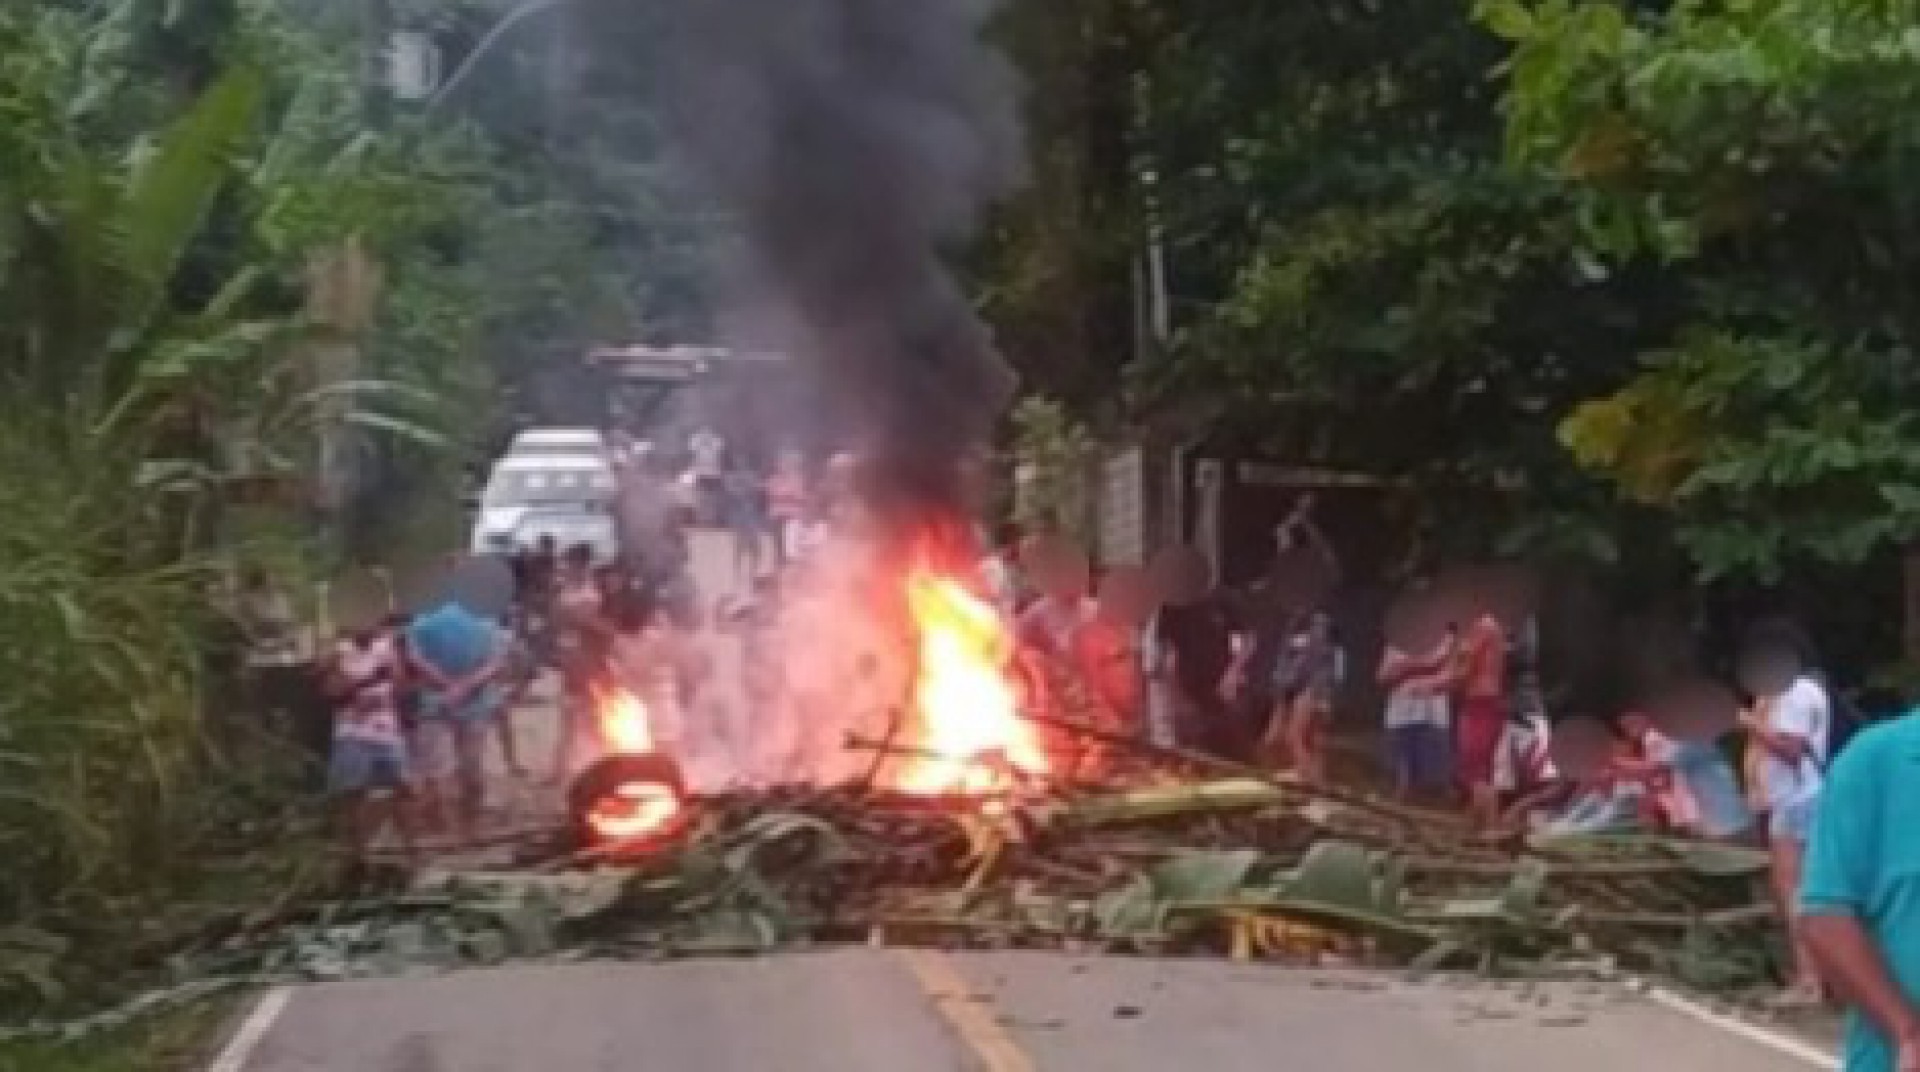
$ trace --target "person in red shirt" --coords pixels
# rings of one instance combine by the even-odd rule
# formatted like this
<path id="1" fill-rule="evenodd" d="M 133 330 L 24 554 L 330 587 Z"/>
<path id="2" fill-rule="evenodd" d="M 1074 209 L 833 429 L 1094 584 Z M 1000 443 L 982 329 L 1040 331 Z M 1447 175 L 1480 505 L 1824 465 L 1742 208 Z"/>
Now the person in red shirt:
<path id="1" fill-rule="evenodd" d="M 1139 640 L 1143 623 L 1152 612 L 1154 599 L 1144 569 L 1115 569 L 1102 580 L 1094 616 L 1074 637 L 1074 662 L 1113 721 L 1113 730 L 1138 734 L 1143 729 L 1145 689 Z"/>
<path id="2" fill-rule="evenodd" d="M 807 486 L 804 455 L 796 449 L 787 449 L 780 453 L 774 470 L 766 480 L 765 491 L 767 515 L 774 534 L 778 560 L 785 565 L 794 559 L 801 540 L 801 530 L 808 517 Z"/>
<path id="3" fill-rule="evenodd" d="M 1493 780 L 1495 761 L 1506 724 L 1506 636 L 1502 625 L 1490 614 L 1484 614 L 1468 629 L 1461 651 L 1459 716 L 1456 723 L 1457 773 L 1468 795 L 1472 817 L 1481 825 L 1491 829 L 1500 819 L 1499 797 Z"/>

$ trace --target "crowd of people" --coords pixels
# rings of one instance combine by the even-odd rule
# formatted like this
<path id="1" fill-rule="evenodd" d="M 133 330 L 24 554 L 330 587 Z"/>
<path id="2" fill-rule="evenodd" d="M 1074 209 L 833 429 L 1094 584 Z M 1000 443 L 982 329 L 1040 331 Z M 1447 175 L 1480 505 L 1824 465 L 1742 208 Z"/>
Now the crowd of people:
<path id="1" fill-rule="evenodd" d="M 345 633 L 323 661 L 321 680 L 333 713 L 330 732 L 303 730 L 310 747 L 329 751 L 332 786 L 346 799 L 358 841 L 389 813 L 407 841 L 421 827 L 471 831 L 484 801 L 483 753 L 495 739 L 510 770 L 522 771 L 509 718 L 515 700 L 543 666 L 559 671 L 562 720 L 549 777 L 560 782 L 594 752 L 596 691 L 612 682 L 644 700 L 663 747 L 675 747 L 698 715 L 714 667 L 705 631 L 730 634 L 741 646 L 739 693 L 763 737 L 804 736 L 814 708 L 844 707 L 861 684 L 885 692 L 880 659 L 839 612 L 865 582 L 842 547 L 829 562 L 817 553 L 833 533 L 858 526 L 852 457 L 836 454 L 814 469 L 798 450 L 782 451 L 763 472 L 735 457 L 716 433 L 698 430 L 677 460 L 623 438 L 613 442 L 622 554 L 602 562 L 588 546 L 558 548 L 549 537 L 513 556 L 514 602 L 507 620 L 488 620 L 456 601 Z M 1637 711 L 1608 720 L 1603 756 L 1573 771 L 1559 758 L 1540 687 L 1538 626 L 1482 614 L 1421 644 L 1390 637 L 1375 669 L 1384 767 L 1392 792 L 1411 802 L 1458 805 L 1490 834 L 1529 828 L 1581 833 L 1636 825 L 1728 840 L 1747 836 L 1761 824 L 1776 849 L 1783 892 L 1798 874 L 1833 717 L 1825 686 L 1812 676 L 1750 680 L 1741 754 L 1705 740 L 1679 739 Z M 1003 526 L 984 539 L 978 582 L 1000 604 L 1018 647 L 1021 681 L 1042 690 L 1069 681 L 1080 714 L 1152 742 L 1329 779 L 1327 727 L 1349 684 L 1348 654 L 1324 598 L 1340 568 L 1306 498 L 1277 529 L 1276 555 L 1316 562 L 1323 582 L 1278 593 L 1225 591 L 1196 552 L 1173 548 L 1142 569 L 1094 572 L 1085 554 L 1058 537 Z M 257 577 L 243 591 L 255 678 L 264 690 L 285 692 L 296 664 L 287 609 Z M 691 580 L 687 531 L 701 524 L 733 531 L 739 592 L 704 609 Z M 805 743 L 767 745 L 776 766 Z M 804 627 L 810 601 L 820 626 Z"/>
<path id="2" fill-rule="evenodd" d="M 1538 828 L 1590 832 L 1631 825 L 1716 838 L 1738 838 L 1755 828 L 1760 816 L 1789 833 L 1805 826 L 1798 769 L 1776 759 L 1793 741 L 1826 734 L 1833 700 L 1817 674 L 1741 671 L 1746 714 L 1725 742 L 1677 735 L 1644 712 L 1629 710 L 1609 718 L 1554 719 L 1540 685 L 1540 640 L 1537 619 L 1478 613 L 1428 639 L 1386 637 L 1369 690 L 1351 688 L 1348 654 L 1322 585 L 1295 586 L 1292 601 L 1217 587 L 1205 560 L 1187 548 L 1164 552 L 1143 572 L 1111 571 L 1102 584 L 1123 597 L 1090 597 L 1084 557 L 1047 548 L 1043 539 L 1001 539 L 998 554 L 1020 574 L 1012 613 L 1026 649 L 1060 655 L 1084 646 L 1101 653 L 1080 663 L 1089 682 L 1100 677 L 1121 721 L 1153 742 L 1288 771 L 1309 782 L 1329 779 L 1327 728 L 1344 697 L 1378 695 L 1382 769 L 1391 793 L 1414 803 L 1458 806 L 1488 833 Z M 1310 499 L 1277 533 L 1280 553 L 1306 548 L 1337 578 L 1338 562 L 1313 519 Z M 1557 758 L 1554 733 L 1559 722 L 1605 735 L 1576 771 Z M 1802 639 L 1781 631 L 1748 646 L 1775 664 L 1811 665 Z M 1111 628 L 1096 629 L 1104 606 Z"/>
<path id="3" fill-rule="evenodd" d="M 1422 644 L 1388 637 L 1375 670 L 1382 763 L 1389 791 L 1412 803 L 1458 809 L 1491 840 L 1532 832 L 1568 835 L 1645 831 L 1767 848 L 1778 907 L 1793 934 L 1792 978 L 1781 1000 L 1793 1005 L 1820 1000 L 1822 984 L 1798 914 L 1821 898 L 1840 898 L 1857 910 L 1864 889 L 1831 848 L 1808 850 L 1817 825 L 1833 824 L 1836 839 L 1851 845 L 1859 836 L 1822 803 L 1828 765 L 1857 719 L 1821 676 L 1806 638 L 1791 627 L 1769 622 L 1751 631 L 1729 690 L 1739 715 L 1722 726 L 1698 704 L 1674 720 L 1632 708 L 1607 718 L 1553 716 L 1542 693 L 1538 620 L 1479 613 Z M 1089 681 L 1099 680 L 1120 722 L 1149 741 L 1281 770 L 1315 783 L 1330 778 L 1326 732 L 1335 704 L 1353 694 L 1337 623 L 1320 598 L 1263 603 L 1258 593 L 1229 592 L 1213 584 L 1200 556 L 1178 549 L 1160 555 L 1144 577 L 1151 594 L 1116 603 L 1084 599 L 1081 575 L 1035 541 L 1000 540 L 1022 578 L 1043 580 L 1013 608 L 1024 646 L 1034 651 L 1098 651 L 1078 664 Z M 1281 525 L 1281 553 L 1307 548 L 1336 576 L 1337 564 L 1306 505 Z M 1106 580 L 1116 587 L 1143 580 L 1122 570 Z M 1112 629 L 1094 629 L 1103 609 Z"/>
<path id="4" fill-rule="evenodd" d="M 356 857 L 367 857 L 378 831 L 390 824 L 409 858 L 416 852 L 422 834 L 472 841 L 486 803 L 487 750 L 495 742 L 509 770 L 523 773 L 511 721 L 511 711 L 532 680 L 532 658 L 506 621 L 486 617 L 452 597 L 413 614 L 390 610 L 374 620 L 341 630 L 331 641 L 318 640 L 302 624 L 287 593 L 257 570 L 244 581 L 234 615 L 245 639 L 252 708 L 277 722 L 280 736 L 291 741 L 337 803 L 346 839 Z"/>
<path id="5" fill-rule="evenodd" d="M 320 677 L 333 718 L 302 716 L 296 733 L 312 752 L 331 752 L 335 788 L 356 799 L 403 786 L 426 807 L 409 810 L 407 827 L 472 825 L 483 793 L 480 754 L 492 734 L 511 769 L 522 770 L 508 717 L 514 701 L 542 667 L 557 669 L 564 713 L 549 778 L 563 780 L 593 748 L 595 689 L 612 682 L 643 698 L 668 745 L 682 737 L 714 669 L 706 631 L 739 642 L 738 695 L 761 724 L 808 721 L 808 704 L 840 704 L 852 677 L 877 677 L 832 593 L 855 593 L 863 582 L 841 554 L 830 568 L 810 556 L 833 527 L 852 524 L 851 459 L 836 455 L 812 475 L 799 452 L 785 452 L 749 490 L 714 436 L 698 433 L 684 482 L 622 443 L 619 509 L 632 553 L 601 562 L 587 545 L 559 549 L 549 537 L 513 556 L 514 602 L 506 621 L 487 620 L 456 601 L 345 633 L 322 662 Z M 1823 683 L 1805 675 L 1751 688 L 1740 753 L 1709 741 L 1676 738 L 1638 711 L 1611 718 L 1603 757 L 1570 771 L 1554 749 L 1555 724 L 1541 699 L 1537 627 L 1529 620 L 1512 629 L 1487 613 L 1420 646 L 1388 640 L 1376 666 L 1383 767 L 1392 792 L 1413 803 L 1458 804 L 1488 832 L 1540 828 L 1581 833 L 1637 825 L 1715 838 L 1743 838 L 1761 822 L 1785 841 L 1803 840 L 1810 821 L 1809 761 L 1824 755 L 1831 705 Z M 1097 583 L 1087 556 L 1060 539 L 1004 526 L 992 533 L 977 578 L 1000 605 L 1019 648 L 1016 672 L 1035 688 L 1064 677 L 1076 691 L 1077 713 L 1148 741 L 1295 772 L 1309 782 L 1330 778 L 1326 728 L 1349 683 L 1348 657 L 1332 614 L 1313 602 L 1278 608 L 1215 586 L 1201 557 L 1176 548 L 1141 570 L 1105 570 Z M 256 575 L 241 593 L 253 677 L 266 705 L 292 708 L 302 667 L 286 602 Z M 690 579 L 686 530 L 702 523 L 734 529 L 743 576 L 737 592 L 703 609 Z M 1308 549 L 1337 574 L 1337 560 L 1314 521 L 1310 500 L 1280 527 L 1280 549 Z M 799 628 L 811 602 L 825 615 L 820 629 Z M 711 504 L 674 495 L 676 482 L 713 497 Z M 815 642 L 795 660 L 795 634 Z"/>
<path id="6" fill-rule="evenodd" d="M 1918 784 L 1901 766 L 1920 753 L 1920 724 L 1905 719 L 1829 769 L 1857 720 L 1820 674 L 1804 637 L 1789 628 L 1756 631 L 1737 670 L 1738 723 L 1682 725 L 1635 709 L 1604 719 L 1554 717 L 1543 694 L 1538 622 L 1477 612 L 1431 636 L 1388 635 L 1367 689 L 1356 689 L 1339 620 L 1325 596 L 1339 576 L 1339 560 L 1305 500 L 1277 529 L 1276 556 L 1312 562 L 1322 583 L 1234 593 L 1216 584 L 1206 560 L 1188 548 L 1163 551 L 1146 568 L 1094 570 L 1086 555 L 1060 538 L 1004 525 L 982 535 L 976 582 L 1005 615 L 1027 704 L 1041 707 L 1072 693 L 1072 715 L 1151 743 L 1287 771 L 1314 783 L 1348 775 L 1329 764 L 1328 727 L 1354 694 L 1375 695 L 1384 788 L 1411 804 L 1455 808 L 1492 839 L 1528 832 L 1576 834 L 1641 829 L 1768 848 L 1775 894 L 1793 940 L 1787 1002 L 1819 1002 L 1830 985 L 1883 1028 L 1863 1042 L 1920 1062 L 1920 1017 L 1910 1017 L 1888 972 L 1910 970 L 1912 956 L 1887 921 L 1906 904 L 1898 802 Z M 872 579 L 835 538 L 859 527 L 851 457 L 837 454 L 816 468 L 798 451 L 782 451 L 763 472 L 733 457 L 717 435 L 697 432 L 679 470 L 630 441 L 616 445 L 623 552 L 612 562 L 545 540 L 515 556 L 513 610 L 496 621 L 454 600 L 345 631 L 317 661 L 302 652 L 289 602 L 261 574 L 248 575 L 237 602 L 258 699 L 296 712 L 295 738 L 324 762 L 354 850 L 365 853 L 378 827 L 391 822 L 408 852 L 423 833 L 471 838 L 486 804 L 488 750 L 497 747 L 508 769 L 524 775 L 511 719 L 515 704 L 543 666 L 558 670 L 563 722 L 548 777 L 561 781 L 597 752 L 595 705 L 609 685 L 643 700 L 659 747 L 677 753 L 712 689 L 715 667 L 706 638 L 725 635 L 740 645 L 738 692 L 775 779 L 830 780 L 835 772 L 805 764 L 843 746 L 808 739 L 829 710 L 896 703 L 904 684 L 874 653 L 897 637 L 865 636 L 848 608 Z M 734 532 L 738 591 L 703 613 L 689 576 L 687 530 L 701 524 Z M 298 682 L 317 664 L 323 715 L 317 719 Z M 1587 732 L 1590 748 L 1566 745 Z"/>

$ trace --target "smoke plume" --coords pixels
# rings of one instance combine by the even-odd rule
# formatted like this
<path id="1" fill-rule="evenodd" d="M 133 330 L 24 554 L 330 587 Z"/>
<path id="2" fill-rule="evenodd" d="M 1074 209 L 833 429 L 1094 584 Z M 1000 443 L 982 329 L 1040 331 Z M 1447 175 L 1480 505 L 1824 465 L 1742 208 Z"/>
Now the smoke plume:
<path id="1" fill-rule="evenodd" d="M 676 142 L 708 193 L 739 216 L 752 274 L 794 326 L 783 347 L 812 368 L 833 408 L 832 416 L 865 459 L 865 488 L 881 511 L 959 504 L 959 460 L 985 440 L 1011 391 L 1012 378 L 942 255 L 974 233 L 984 208 L 1021 178 L 1021 141 L 1013 69 L 982 37 L 996 0 L 681 0 L 668 4 L 661 50 Z"/>

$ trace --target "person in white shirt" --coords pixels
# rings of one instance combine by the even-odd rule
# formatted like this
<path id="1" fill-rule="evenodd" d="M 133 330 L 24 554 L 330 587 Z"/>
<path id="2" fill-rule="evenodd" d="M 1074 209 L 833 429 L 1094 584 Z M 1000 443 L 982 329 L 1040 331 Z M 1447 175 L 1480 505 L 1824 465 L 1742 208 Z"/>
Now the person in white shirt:
<path id="1" fill-rule="evenodd" d="M 709 427 L 702 427 L 689 438 L 690 465 L 688 474 L 691 479 L 699 523 L 709 525 L 718 523 L 722 516 L 721 508 L 724 496 L 726 444 L 724 439 Z"/>
<path id="2" fill-rule="evenodd" d="M 1077 633 L 1092 620 L 1098 607 L 1091 595 L 1091 567 L 1086 555 L 1063 540 L 1049 542 L 1036 565 L 1041 594 L 1020 611 L 1016 619 L 1016 632 L 1023 647 L 1063 661 L 1071 657 Z"/>
<path id="3" fill-rule="evenodd" d="M 1823 991 L 1812 955 L 1805 947 L 1796 910 L 1804 853 L 1823 785 L 1832 715 L 1827 690 L 1793 658 L 1780 651 L 1755 654 L 1743 676 L 1760 702 L 1740 716 L 1755 760 L 1749 766 L 1759 781 L 1757 797 L 1765 808 L 1775 890 L 1783 920 L 1787 921 L 1793 937 L 1794 977 L 1784 998 L 1791 1003 L 1817 1003 Z"/>
<path id="4" fill-rule="evenodd" d="M 403 850 L 411 860 L 415 844 L 412 808 L 412 769 L 401 725 L 399 706 L 402 670 L 397 630 L 384 626 L 343 637 L 337 642 L 327 668 L 327 686 L 336 709 L 329 763 L 329 790 L 342 808 L 347 845 L 356 859 L 367 860 L 381 821 L 390 820 L 398 833 Z"/>
<path id="5" fill-rule="evenodd" d="M 1377 680 L 1388 692 L 1383 718 L 1397 796 L 1404 801 L 1420 796 L 1444 796 L 1454 781 L 1449 696 L 1454 680 L 1455 637 L 1450 633 L 1421 657 L 1416 657 L 1396 646 L 1388 645 L 1377 673 Z"/>

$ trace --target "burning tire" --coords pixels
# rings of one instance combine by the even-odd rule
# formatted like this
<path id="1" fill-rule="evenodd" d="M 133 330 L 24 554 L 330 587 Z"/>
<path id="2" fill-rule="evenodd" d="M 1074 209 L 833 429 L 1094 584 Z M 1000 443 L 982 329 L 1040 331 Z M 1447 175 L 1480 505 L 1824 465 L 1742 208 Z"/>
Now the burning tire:
<path id="1" fill-rule="evenodd" d="M 670 838 L 683 828 L 689 816 L 685 778 L 677 763 L 663 754 L 615 754 L 593 762 L 574 779 L 568 790 L 568 813 L 574 838 L 581 845 L 616 844 L 643 850 Z"/>

